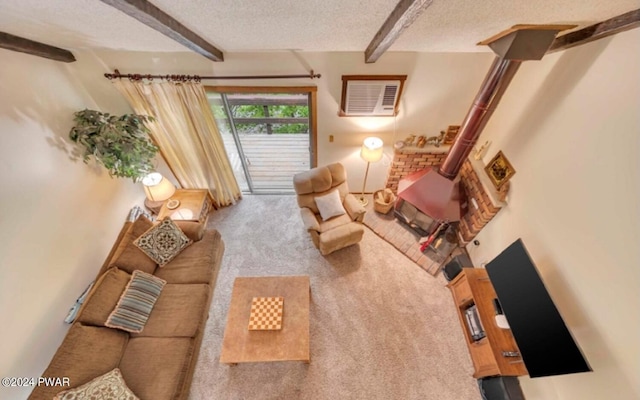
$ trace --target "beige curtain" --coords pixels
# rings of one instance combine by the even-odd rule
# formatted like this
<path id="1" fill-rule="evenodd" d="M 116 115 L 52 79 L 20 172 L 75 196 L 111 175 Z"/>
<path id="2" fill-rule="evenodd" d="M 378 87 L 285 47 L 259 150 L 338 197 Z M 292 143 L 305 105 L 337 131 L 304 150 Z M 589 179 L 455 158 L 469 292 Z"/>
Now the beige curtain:
<path id="1" fill-rule="evenodd" d="M 203 87 L 200 83 L 143 82 L 124 80 L 114 80 L 114 85 L 123 94 L 137 114 L 152 116 L 157 120 L 149 125 L 150 130 L 166 161 L 183 188 L 208 188 L 217 206 L 225 206 L 234 203 L 242 196 L 232 169 Z"/>

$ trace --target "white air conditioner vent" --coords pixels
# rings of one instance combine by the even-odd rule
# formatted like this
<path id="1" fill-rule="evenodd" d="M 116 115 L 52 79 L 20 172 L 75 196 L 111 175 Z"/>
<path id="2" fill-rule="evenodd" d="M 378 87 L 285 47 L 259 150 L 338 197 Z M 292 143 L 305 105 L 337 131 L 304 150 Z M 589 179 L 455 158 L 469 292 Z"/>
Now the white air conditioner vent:
<path id="1" fill-rule="evenodd" d="M 351 79 L 347 76 L 343 76 L 344 83 L 343 88 L 342 111 L 341 115 L 346 116 L 394 116 L 397 111 L 397 106 L 402 89 L 403 82 L 406 76 L 372 76 L 373 79 L 369 79 L 365 76 L 359 76 L 360 79 Z M 382 78 L 399 78 L 397 79 L 380 79 Z"/>
<path id="2" fill-rule="evenodd" d="M 345 115 L 383 115 L 394 116 L 395 103 L 400 83 L 399 81 L 349 81 L 347 85 L 346 106 Z"/>
<path id="3" fill-rule="evenodd" d="M 389 107 L 393 107 L 395 104 L 396 96 L 398 92 L 399 84 L 393 84 L 391 85 L 385 85 L 384 90 L 383 96 L 382 103 L 383 108 L 387 109 Z"/>

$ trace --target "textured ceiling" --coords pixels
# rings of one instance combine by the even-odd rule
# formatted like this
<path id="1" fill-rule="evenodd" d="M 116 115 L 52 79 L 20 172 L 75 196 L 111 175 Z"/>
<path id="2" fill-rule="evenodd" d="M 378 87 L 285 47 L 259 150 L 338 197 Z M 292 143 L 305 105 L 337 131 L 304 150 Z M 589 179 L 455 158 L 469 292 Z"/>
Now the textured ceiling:
<path id="1" fill-rule="evenodd" d="M 243 52 L 283 50 L 316 51 L 364 51 L 379 28 L 396 5 L 395 0 L 153 0 L 152 3 L 225 52 Z M 516 24 L 577 24 L 580 28 L 638 8 L 640 0 L 484 0 L 434 0 L 432 4 L 402 35 L 388 51 L 457 52 L 487 51 L 476 43 Z M 179 44 L 112 7 L 96 0 L 0 0 L 0 31 L 68 49 L 107 49 L 158 52 L 190 51 Z"/>

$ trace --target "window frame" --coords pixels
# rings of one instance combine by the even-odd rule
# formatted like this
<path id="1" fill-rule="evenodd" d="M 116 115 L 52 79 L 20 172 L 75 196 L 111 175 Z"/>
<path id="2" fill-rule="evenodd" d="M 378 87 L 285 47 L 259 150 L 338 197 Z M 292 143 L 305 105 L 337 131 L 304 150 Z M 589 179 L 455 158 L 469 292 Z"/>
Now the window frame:
<path id="1" fill-rule="evenodd" d="M 317 86 L 217 86 L 207 85 L 204 92 L 226 93 L 224 94 L 235 93 L 256 93 L 261 94 L 280 93 L 307 94 L 309 98 L 309 146 L 311 168 L 317 167 L 317 160 L 318 156 L 317 151 Z"/>

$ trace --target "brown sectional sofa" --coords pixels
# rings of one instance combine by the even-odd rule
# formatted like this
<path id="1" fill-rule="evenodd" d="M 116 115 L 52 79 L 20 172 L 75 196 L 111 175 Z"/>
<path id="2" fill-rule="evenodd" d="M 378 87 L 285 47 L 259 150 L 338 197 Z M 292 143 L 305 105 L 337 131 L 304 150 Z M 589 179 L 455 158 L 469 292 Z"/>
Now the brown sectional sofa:
<path id="1" fill-rule="evenodd" d="M 134 222 L 126 222 L 77 317 L 44 373 L 44 377 L 70 377 L 70 387 L 76 387 L 118 367 L 128 387 L 142 400 L 187 399 L 224 249 L 224 244 L 217 230 L 204 230 L 204 224 L 193 222 L 179 222 L 179 226 L 194 242 L 164 267 L 159 267 L 132 244 L 133 240 L 150 228 L 153 224 L 142 216 Z M 115 306 L 132 273 L 137 268 L 167 281 L 141 333 L 132 333 L 106 327 L 105 321 Z M 35 400 L 45 399 L 50 400 L 60 391 L 67 388 L 39 386 L 34 389 L 29 398 Z"/>

